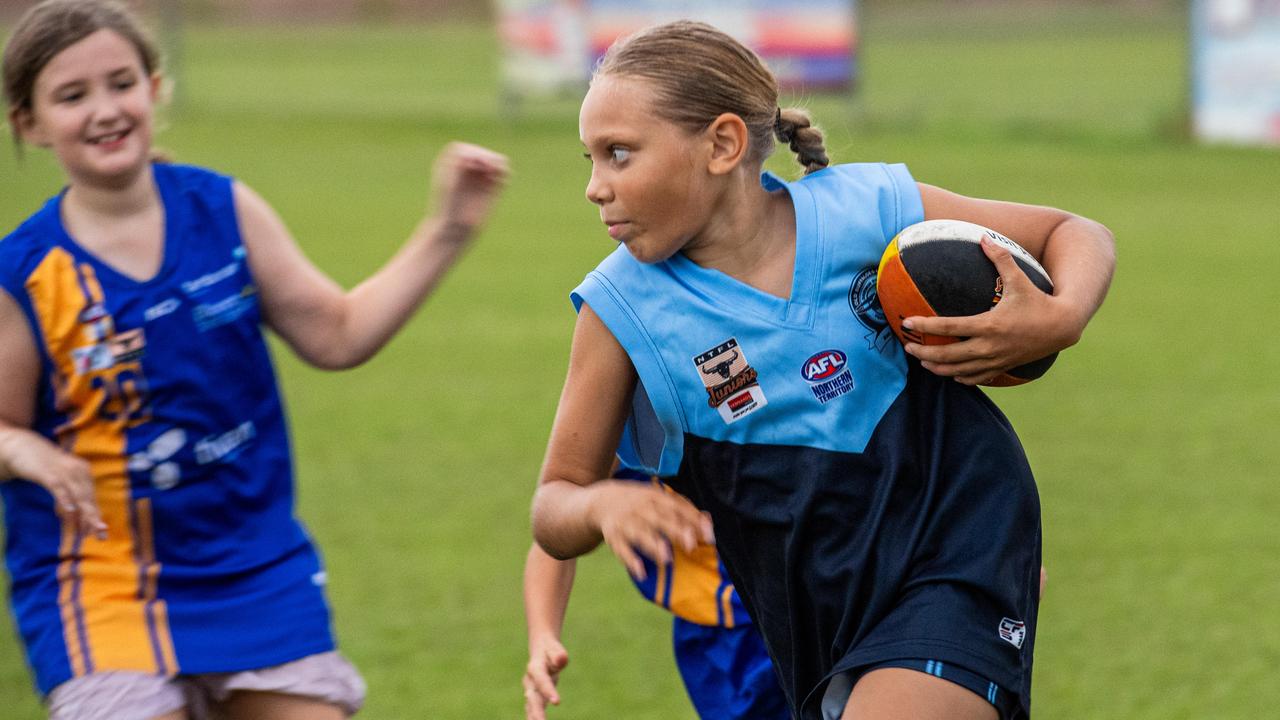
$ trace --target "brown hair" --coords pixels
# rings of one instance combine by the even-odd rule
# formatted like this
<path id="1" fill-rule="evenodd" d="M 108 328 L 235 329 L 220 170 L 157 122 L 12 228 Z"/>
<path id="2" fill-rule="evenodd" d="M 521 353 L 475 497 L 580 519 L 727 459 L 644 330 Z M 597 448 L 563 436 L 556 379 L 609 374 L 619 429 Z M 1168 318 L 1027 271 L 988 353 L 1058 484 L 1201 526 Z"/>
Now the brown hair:
<path id="1" fill-rule="evenodd" d="M 37 76 L 58 53 L 97 31 L 105 29 L 116 32 L 132 44 L 137 51 L 146 74 L 150 76 L 159 70 L 159 55 L 156 46 L 127 7 L 112 0 L 46 0 L 24 13 L 4 48 L 2 66 L 4 101 L 9 109 L 31 111 L 33 104 L 32 97 Z M 20 145 L 18 130 L 12 127 L 15 144 Z"/>
<path id="2" fill-rule="evenodd" d="M 650 82 L 660 100 L 655 112 L 664 118 L 695 131 L 705 128 L 719 115 L 729 112 L 742 118 L 750 135 L 749 159 L 760 164 L 772 153 L 774 137 L 790 147 L 808 175 L 829 165 L 821 131 L 813 126 L 809 113 L 799 108 L 779 109 L 777 79 L 756 54 L 726 33 L 702 22 L 678 21 L 644 29 L 613 44 L 595 69 L 594 76 L 636 77 Z"/>

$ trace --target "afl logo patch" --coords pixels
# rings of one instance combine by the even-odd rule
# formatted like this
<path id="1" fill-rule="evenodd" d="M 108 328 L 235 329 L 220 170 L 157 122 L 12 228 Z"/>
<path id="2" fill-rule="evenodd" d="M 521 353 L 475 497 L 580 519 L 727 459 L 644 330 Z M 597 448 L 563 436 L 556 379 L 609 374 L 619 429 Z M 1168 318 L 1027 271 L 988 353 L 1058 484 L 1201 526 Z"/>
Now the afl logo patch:
<path id="1" fill-rule="evenodd" d="M 835 375 L 847 365 L 847 357 L 842 351 L 832 349 L 823 351 L 812 356 L 803 364 L 802 375 L 807 382 L 815 383 L 828 379 Z"/>
<path id="2" fill-rule="evenodd" d="M 823 404 L 851 391 L 855 386 L 853 378 L 848 368 L 847 356 L 843 351 L 836 349 L 827 349 L 812 355 L 805 361 L 801 369 L 801 376 L 808 382 L 815 398 Z"/>

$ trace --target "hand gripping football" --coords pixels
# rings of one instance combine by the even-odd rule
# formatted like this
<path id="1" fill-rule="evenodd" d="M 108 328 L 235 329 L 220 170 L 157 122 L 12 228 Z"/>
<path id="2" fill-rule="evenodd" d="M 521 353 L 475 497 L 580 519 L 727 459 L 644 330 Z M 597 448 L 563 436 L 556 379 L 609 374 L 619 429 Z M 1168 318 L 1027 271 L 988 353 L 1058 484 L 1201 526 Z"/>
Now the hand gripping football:
<path id="1" fill-rule="evenodd" d="M 924 334 L 904 329 L 901 321 L 911 316 L 968 316 L 988 311 L 999 302 L 1003 294 L 1002 281 L 995 267 L 982 250 L 980 242 L 984 236 L 1008 249 L 1016 263 L 1040 290 L 1051 294 L 1054 285 L 1042 266 L 1024 248 L 995 231 L 972 223 L 956 220 L 929 220 L 912 225 L 904 229 L 892 240 L 882 256 L 877 275 L 877 293 L 887 321 L 900 341 L 931 345 L 955 342 L 960 338 Z M 1042 376 L 1054 362 L 1057 352 L 1048 356 L 1014 368 L 983 384 L 991 386 L 1007 386 L 1025 383 Z"/>

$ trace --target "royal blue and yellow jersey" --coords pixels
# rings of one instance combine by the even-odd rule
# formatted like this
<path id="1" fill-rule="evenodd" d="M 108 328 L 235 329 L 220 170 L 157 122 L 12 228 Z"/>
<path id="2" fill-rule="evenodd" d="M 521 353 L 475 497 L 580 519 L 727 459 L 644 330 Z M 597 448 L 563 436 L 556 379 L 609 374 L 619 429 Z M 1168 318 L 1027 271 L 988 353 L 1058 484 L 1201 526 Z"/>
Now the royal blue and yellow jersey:
<path id="1" fill-rule="evenodd" d="M 588 304 L 626 350 L 639 379 L 618 453 L 624 466 L 654 475 L 711 515 L 723 566 L 766 644 L 796 717 L 821 718 L 820 701 L 828 679 L 838 673 L 902 658 L 925 658 L 969 669 L 1028 701 L 1039 570 L 1039 503 L 1030 468 L 1008 421 L 981 391 L 929 373 L 907 357 L 889 329 L 875 295 L 877 262 L 893 236 L 925 216 L 918 186 L 902 165 L 856 164 L 829 167 L 790 184 L 766 173 L 764 189 L 788 193 L 796 214 L 795 256 L 790 294 L 776 297 L 679 254 L 659 263 L 641 264 L 620 246 L 571 295 L 576 305 Z"/>
<path id="2" fill-rule="evenodd" d="M 750 619 L 737 594 L 713 545 L 699 543 L 691 552 L 677 546 L 671 546 L 671 562 L 660 564 L 641 554 L 645 570 L 645 579 L 631 578 L 637 589 L 648 600 L 666 609 L 676 616 L 698 625 L 731 628 L 749 625 Z M 658 479 L 622 467 L 613 476 L 617 478 L 643 482 L 653 482 L 668 492 L 674 492 Z"/>
<path id="3" fill-rule="evenodd" d="M 154 278 L 142 281 L 123 275 L 77 244 L 61 222 L 62 195 L 54 198 L 0 243 L 0 287 L 18 301 L 42 358 L 33 429 L 91 464 L 96 502 L 109 529 L 105 541 L 84 534 L 58 518 L 48 491 L 23 479 L 1 482 L 12 609 L 41 693 L 68 679 L 96 672 L 127 670 L 166 675 L 244 670 L 282 663 L 333 648 L 321 562 L 293 511 L 292 464 L 285 417 L 260 325 L 261 310 L 239 231 L 230 178 L 192 167 L 158 164 L 152 169 L 165 214 L 164 260 Z"/>

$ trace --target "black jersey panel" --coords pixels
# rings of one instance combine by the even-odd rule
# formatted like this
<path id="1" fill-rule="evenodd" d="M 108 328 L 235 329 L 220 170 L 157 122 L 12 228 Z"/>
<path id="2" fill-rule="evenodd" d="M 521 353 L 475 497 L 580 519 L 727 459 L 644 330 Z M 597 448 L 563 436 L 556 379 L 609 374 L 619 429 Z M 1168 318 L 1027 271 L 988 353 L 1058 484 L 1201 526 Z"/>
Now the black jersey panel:
<path id="1" fill-rule="evenodd" d="M 1028 686 L 1035 610 L 1034 583 L 1039 567 L 1039 504 L 1034 482 L 1020 444 L 1004 416 L 980 391 L 928 373 L 913 363 L 907 385 L 878 425 L 865 453 L 845 453 L 806 447 L 731 443 L 687 435 L 680 473 L 670 484 L 712 514 L 719 552 L 751 615 L 761 630 L 791 700 L 797 710 L 830 673 L 871 662 L 879 648 L 915 649 L 967 667 L 1018 693 Z M 920 608 L 915 613 L 894 612 L 901 607 Z"/>

